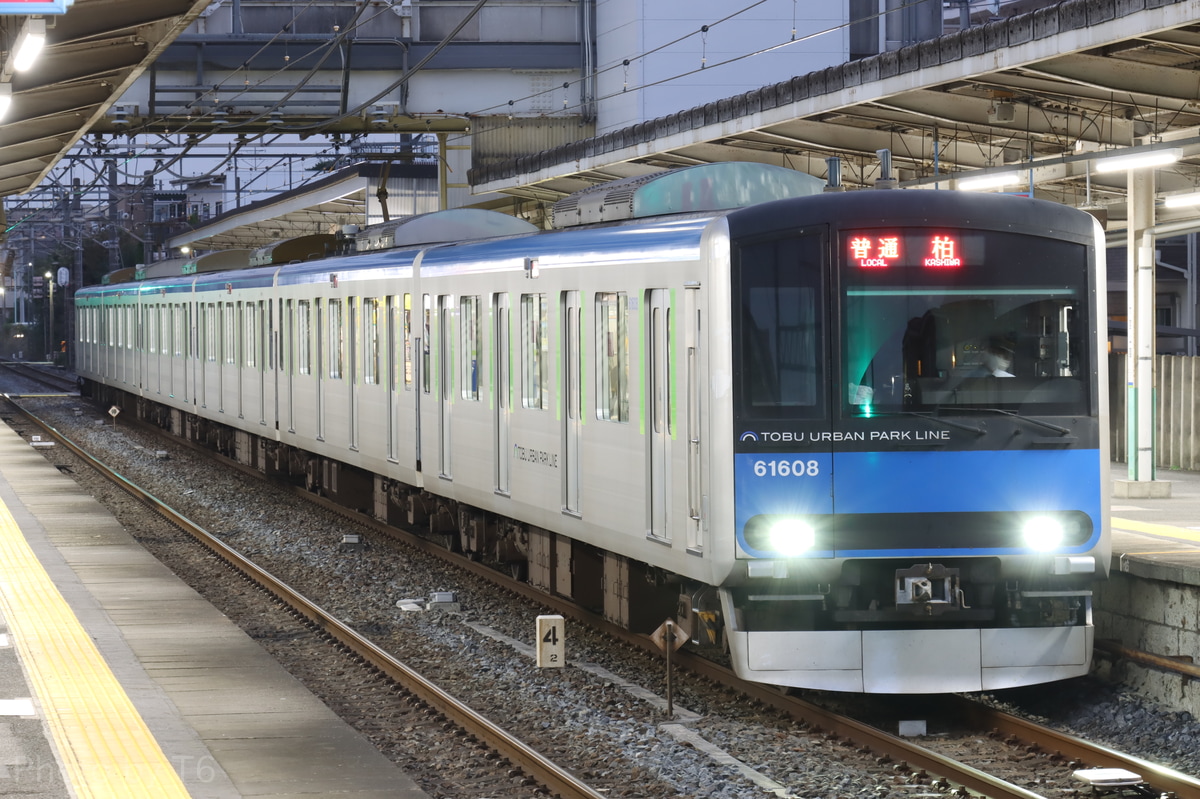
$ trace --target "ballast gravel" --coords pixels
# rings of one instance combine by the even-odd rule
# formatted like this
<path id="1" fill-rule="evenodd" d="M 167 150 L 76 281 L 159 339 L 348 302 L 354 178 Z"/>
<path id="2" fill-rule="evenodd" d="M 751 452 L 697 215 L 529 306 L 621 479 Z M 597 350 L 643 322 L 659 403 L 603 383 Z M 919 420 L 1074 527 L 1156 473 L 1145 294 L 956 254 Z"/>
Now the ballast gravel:
<path id="1" fill-rule="evenodd" d="M 732 699 L 695 680 L 677 680 L 674 702 L 684 721 L 667 719 L 661 709 L 628 693 L 620 679 L 661 692 L 662 663 L 586 630 L 568 630 L 568 658 L 576 664 L 564 669 L 536 669 L 528 653 L 540 609 L 412 550 L 368 539 L 364 548 L 343 548 L 346 520 L 299 504 L 292 496 L 216 464 L 171 441 L 146 434 L 78 398 L 44 398 L 23 403 L 130 480 L 169 502 L 172 506 L 360 630 L 408 664 L 505 727 L 517 729 L 532 747 L 553 748 L 560 763 L 604 788 L 609 796 L 728 798 L 768 796 L 818 797 L 911 797 L 932 795 L 929 784 L 911 783 L 846 746 L 813 735 L 749 701 Z M 1192 774 L 1200 774 L 1200 727 L 1190 715 L 1147 703 L 1131 692 L 1089 678 L 1044 689 L 1034 688 L 998 693 L 988 700 L 1086 738 Z M 422 602 L 435 592 L 453 591 L 458 610 L 405 611 L 405 599 Z M 421 759 L 435 772 L 454 771 L 456 763 L 438 763 L 439 751 L 401 753 L 398 758 Z M 713 756 L 688 736 L 741 761 L 738 767 Z M 124 502 L 116 491 L 103 498 L 107 504 Z"/>

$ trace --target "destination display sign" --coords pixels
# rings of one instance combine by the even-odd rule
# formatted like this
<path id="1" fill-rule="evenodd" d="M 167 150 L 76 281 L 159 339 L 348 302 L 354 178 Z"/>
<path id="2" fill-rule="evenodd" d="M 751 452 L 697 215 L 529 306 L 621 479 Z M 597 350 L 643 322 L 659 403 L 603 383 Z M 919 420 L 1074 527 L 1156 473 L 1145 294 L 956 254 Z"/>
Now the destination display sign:
<path id="1" fill-rule="evenodd" d="M 912 268 L 955 269 L 968 265 L 959 235 L 952 233 L 931 231 L 909 232 L 889 232 L 872 230 L 860 232 L 851 232 L 845 235 L 847 264 L 864 269 Z"/>

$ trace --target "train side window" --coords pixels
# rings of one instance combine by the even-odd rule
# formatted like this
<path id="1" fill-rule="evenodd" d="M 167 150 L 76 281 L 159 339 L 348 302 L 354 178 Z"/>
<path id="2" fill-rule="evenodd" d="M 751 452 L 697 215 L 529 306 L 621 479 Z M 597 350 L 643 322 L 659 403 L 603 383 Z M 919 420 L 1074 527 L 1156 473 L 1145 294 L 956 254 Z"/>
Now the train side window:
<path id="1" fill-rule="evenodd" d="M 264 363 L 271 372 L 276 369 L 277 355 L 274 343 L 275 321 L 275 309 L 274 300 L 269 300 L 264 303 L 260 301 L 260 318 L 262 325 L 262 339 L 264 346 Z M 282 354 L 279 353 L 278 361 L 282 361 Z"/>
<path id="2" fill-rule="evenodd" d="M 626 292 L 602 292 L 595 295 L 597 386 L 596 413 L 597 419 L 620 422 L 629 422 L 629 349 L 627 312 L 628 304 Z"/>
<path id="3" fill-rule="evenodd" d="M 298 374 L 307 375 L 312 374 L 312 348 L 311 344 L 312 308 L 310 300 L 298 300 L 297 305 L 296 327 Z"/>
<path id="4" fill-rule="evenodd" d="M 396 346 L 399 342 L 397 331 L 399 330 L 396 296 L 390 294 L 384 298 L 383 306 L 382 329 L 380 333 L 381 363 L 380 367 L 385 373 L 381 375 L 380 382 L 386 385 L 390 391 L 395 391 L 397 387 L 398 376 L 397 363 L 397 353 L 401 351 Z"/>
<path id="5" fill-rule="evenodd" d="M 231 365 L 236 364 L 236 317 L 235 313 L 236 309 L 234 303 L 226 303 L 224 309 L 224 322 L 223 326 L 225 340 L 224 343 L 224 362 Z"/>
<path id="6" fill-rule="evenodd" d="M 461 342 L 460 375 L 461 397 L 466 400 L 479 401 L 479 374 L 482 345 L 482 332 L 479 324 L 480 300 L 479 296 L 461 296 L 460 301 L 460 332 Z"/>
<path id="7" fill-rule="evenodd" d="M 422 347 L 421 357 L 422 392 L 430 395 L 432 386 L 431 379 L 431 344 L 430 340 L 432 325 L 432 302 L 429 294 L 423 294 L 423 314 Z"/>
<path id="8" fill-rule="evenodd" d="M 255 303 L 250 302 L 245 305 L 243 338 L 244 344 L 244 367 L 253 368 L 257 366 L 257 352 L 258 342 L 256 318 L 257 310 Z"/>
<path id="9" fill-rule="evenodd" d="M 362 302 L 362 311 L 364 332 L 363 339 L 363 384 L 378 384 L 380 372 L 379 348 L 379 337 L 380 325 L 379 308 L 380 304 L 378 298 L 364 298 Z"/>
<path id="10" fill-rule="evenodd" d="M 439 400 L 448 402 L 453 392 L 454 368 L 454 351 L 456 344 L 454 336 L 455 323 L 455 299 L 453 295 L 438 295 L 437 312 L 438 345 L 437 349 L 438 355 L 436 362 L 438 371 L 436 380 Z"/>
<path id="11" fill-rule="evenodd" d="M 280 314 L 280 324 L 281 352 L 279 353 L 280 369 L 285 375 L 294 375 L 296 363 L 295 358 L 295 309 L 294 300 L 289 299 L 285 301 L 281 299 Z"/>
<path id="12" fill-rule="evenodd" d="M 209 362 L 215 362 L 217 358 L 217 341 L 218 331 L 216 319 L 216 310 L 214 304 L 210 303 L 205 306 L 205 359 Z"/>
<path id="13" fill-rule="evenodd" d="M 404 293 L 403 298 L 403 304 L 402 311 L 403 317 L 401 326 L 403 339 L 402 348 L 404 362 L 403 367 L 403 382 L 406 390 L 411 390 L 413 382 L 413 357 L 411 341 L 412 327 L 412 297 L 411 293 Z"/>
<path id="14" fill-rule="evenodd" d="M 550 359 L 549 353 L 548 306 L 544 294 L 522 294 L 521 299 L 521 374 L 522 407 L 544 410 L 549 408 L 548 371 Z"/>
<path id="15" fill-rule="evenodd" d="M 343 376 L 344 362 L 344 337 L 343 302 L 338 299 L 330 299 L 328 303 L 328 320 L 329 342 L 328 377 L 332 379 L 339 379 Z"/>

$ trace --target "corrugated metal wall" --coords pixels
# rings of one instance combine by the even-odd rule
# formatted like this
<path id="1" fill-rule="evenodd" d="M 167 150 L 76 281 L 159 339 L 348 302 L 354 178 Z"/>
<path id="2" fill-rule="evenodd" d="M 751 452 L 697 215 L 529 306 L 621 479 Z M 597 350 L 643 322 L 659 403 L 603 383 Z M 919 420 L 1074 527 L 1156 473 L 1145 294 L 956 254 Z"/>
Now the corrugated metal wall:
<path id="1" fill-rule="evenodd" d="M 1156 387 L 1156 465 L 1161 469 L 1200 470 L 1200 415 L 1197 411 L 1196 398 L 1200 393 L 1200 358 L 1184 356 L 1155 356 Z M 1114 461 L 1127 462 L 1128 448 L 1126 433 L 1127 413 L 1126 360 L 1124 355 L 1109 355 L 1109 383 L 1111 426 L 1111 456 Z"/>
<path id="2" fill-rule="evenodd" d="M 494 116 L 480 118 L 472 122 L 472 171 L 499 164 L 509 163 L 515 159 L 552 149 L 574 142 L 590 138 L 595 135 L 595 124 L 583 121 L 579 116 L 561 117 L 519 117 Z"/>

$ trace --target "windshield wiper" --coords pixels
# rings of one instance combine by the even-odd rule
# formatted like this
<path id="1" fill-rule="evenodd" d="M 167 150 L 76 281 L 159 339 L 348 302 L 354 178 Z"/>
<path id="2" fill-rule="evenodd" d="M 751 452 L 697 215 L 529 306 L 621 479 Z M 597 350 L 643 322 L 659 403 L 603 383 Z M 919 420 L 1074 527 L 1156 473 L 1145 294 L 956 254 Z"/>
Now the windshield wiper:
<path id="1" fill-rule="evenodd" d="M 934 414 L 926 414 L 913 411 L 899 411 L 899 415 L 913 416 L 931 421 L 937 422 L 945 425 L 973 433 L 977 435 L 983 435 L 987 432 L 985 428 L 951 420 Z"/>
<path id="2" fill-rule="evenodd" d="M 979 409 L 972 409 L 982 412 L 990 412 L 1004 415 L 1016 418 L 1022 421 L 1052 430 L 1063 436 L 1070 434 L 1072 431 L 1068 428 L 1056 424 L 1033 418 L 1024 416 L 1015 412 L 997 408 L 981 408 Z"/>

